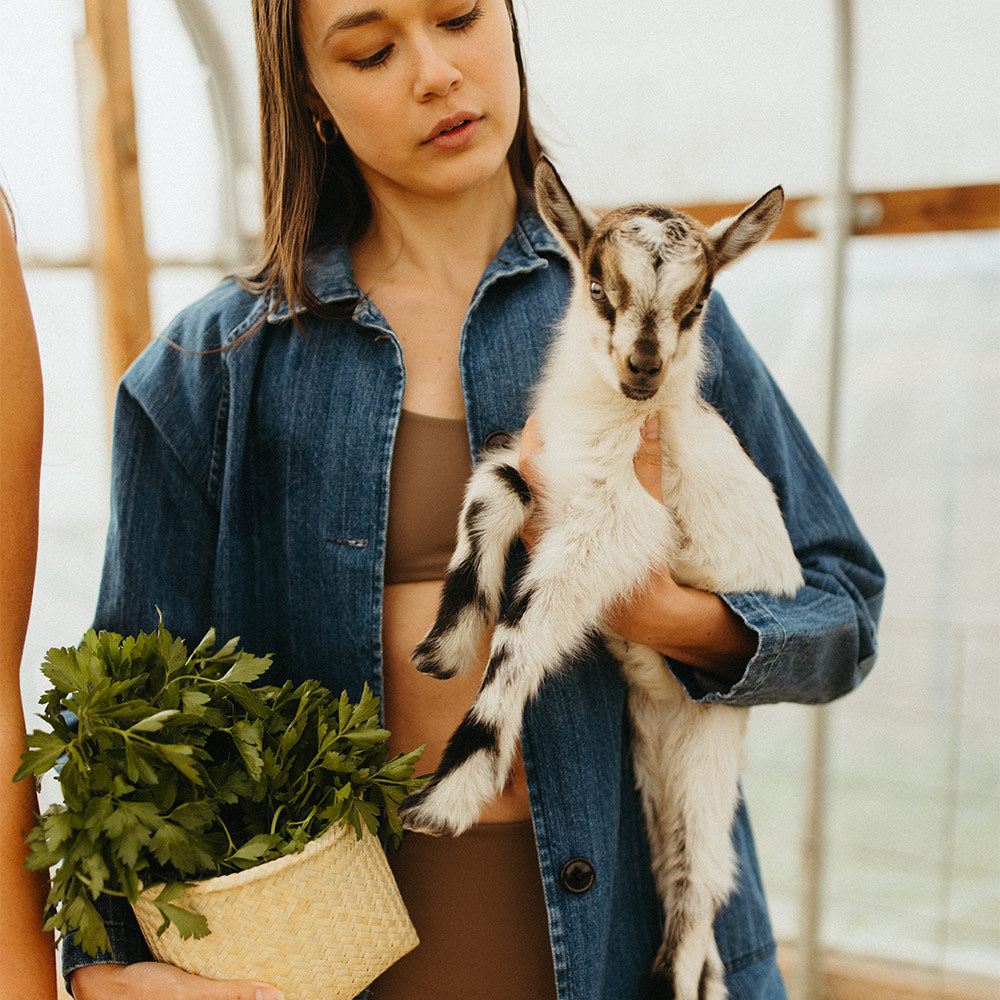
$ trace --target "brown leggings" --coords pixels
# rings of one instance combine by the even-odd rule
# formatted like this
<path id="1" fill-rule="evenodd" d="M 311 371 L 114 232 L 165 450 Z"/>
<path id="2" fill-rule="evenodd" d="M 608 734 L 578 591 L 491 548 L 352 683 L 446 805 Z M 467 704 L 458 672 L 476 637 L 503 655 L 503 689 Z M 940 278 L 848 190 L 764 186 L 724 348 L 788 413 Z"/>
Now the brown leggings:
<path id="1" fill-rule="evenodd" d="M 390 862 L 421 942 L 417 948 L 384 973 L 371 987 L 373 1000 L 556 1000 L 555 980 L 549 941 L 547 918 L 531 821 L 480 824 L 457 838 L 437 838 L 409 832 L 400 851 Z"/>

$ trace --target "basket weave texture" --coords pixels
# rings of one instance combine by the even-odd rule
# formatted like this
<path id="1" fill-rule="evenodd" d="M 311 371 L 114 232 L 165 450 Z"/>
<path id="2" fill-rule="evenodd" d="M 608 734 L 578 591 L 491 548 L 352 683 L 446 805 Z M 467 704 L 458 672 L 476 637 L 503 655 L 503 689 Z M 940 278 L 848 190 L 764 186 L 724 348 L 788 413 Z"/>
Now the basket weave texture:
<path id="1" fill-rule="evenodd" d="M 419 943 L 379 841 L 366 830 L 359 841 L 351 827 L 337 824 L 300 851 L 247 870 L 198 882 L 174 903 L 206 917 L 210 931 L 207 937 L 181 939 L 172 923 L 160 937 L 156 932 L 163 919 L 148 899 L 157 896 L 162 886 L 149 887 L 133 906 L 145 938 L 156 959 L 213 979 L 251 979 L 273 984 L 284 992 L 287 1000 L 351 1000 L 387 968 Z"/>

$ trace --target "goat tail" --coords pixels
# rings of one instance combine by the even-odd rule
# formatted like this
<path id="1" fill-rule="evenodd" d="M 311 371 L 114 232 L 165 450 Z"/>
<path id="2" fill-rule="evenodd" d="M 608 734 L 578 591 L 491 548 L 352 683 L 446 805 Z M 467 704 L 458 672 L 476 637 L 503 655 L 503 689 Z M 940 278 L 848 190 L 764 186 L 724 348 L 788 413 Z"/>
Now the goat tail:
<path id="1" fill-rule="evenodd" d="M 530 513 L 532 493 L 517 468 L 518 444 L 514 442 L 488 454 L 477 467 L 468 485 L 458 528 L 457 545 L 448 567 L 435 622 L 412 654 L 419 671 L 443 679 L 463 674 L 475 661 L 479 643 L 484 631 L 497 621 L 511 549 Z"/>

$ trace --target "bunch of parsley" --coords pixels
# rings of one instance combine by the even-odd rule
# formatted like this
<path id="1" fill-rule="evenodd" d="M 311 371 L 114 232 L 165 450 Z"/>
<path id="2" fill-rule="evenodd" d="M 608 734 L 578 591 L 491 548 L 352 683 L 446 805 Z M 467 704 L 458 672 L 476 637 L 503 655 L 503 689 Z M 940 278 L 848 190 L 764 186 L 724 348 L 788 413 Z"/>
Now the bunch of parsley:
<path id="1" fill-rule="evenodd" d="M 245 869 L 297 851 L 335 823 L 350 823 L 359 838 L 366 827 L 390 850 L 399 847 L 403 831 L 396 810 L 403 797 L 424 784 L 412 772 L 422 749 L 388 759 L 387 731 L 378 725 L 378 700 L 366 686 L 357 705 L 344 693 L 337 698 L 315 681 L 281 687 L 254 685 L 272 662 L 237 649 L 237 638 L 216 649 L 213 629 L 191 653 L 159 623 L 158 631 L 125 638 L 115 633 L 89 631 L 78 648 L 49 650 L 42 668 L 52 685 L 40 702 L 51 730 L 31 733 L 15 781 L 56 768 L 65 803 L 49 806 L 28 838 L 31 849 L 26 865 L 34 870 L 56 867 L 47 903 L 46 928 L 64 935 L 76 928 L 75 941 L 90 954 L 110 945 L 94 901 L 104 893 L 136 900 L 145 887 L 166 883 L 155 902 L 163 918 L 160 933 L 172 922 L 184 938 L 209 933 L 204 919 L 175 904 L 189 882 Z"/>

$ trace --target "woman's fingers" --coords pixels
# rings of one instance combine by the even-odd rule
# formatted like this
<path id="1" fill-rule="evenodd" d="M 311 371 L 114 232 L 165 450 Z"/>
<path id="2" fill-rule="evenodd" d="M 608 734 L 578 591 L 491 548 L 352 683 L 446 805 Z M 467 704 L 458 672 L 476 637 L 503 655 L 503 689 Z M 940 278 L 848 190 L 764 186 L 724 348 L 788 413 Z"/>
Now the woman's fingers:
<path id="1" fill-rule="evenodd" d="M 639 445 L 633 463 L 636 475 L 643 487 L 649 495 L 659 502 L 663 502 L 662 483 L 662 457 L 659 440 L 659 422 L 658 415 L 654 414 L 648 418 L 643 426 Z"/>
<path id="2" fill-rule="evenodd" d="M 536 417 L 532 413 L 527 419 L 521 434 L 518 462 L 519 471 L 533 492 L 537 492 L 541 485 L 536 459 L 542 448 L 542 442 Z"/>
<path id="3" fill-rule="evenodd" d="M 532 414 L 528 417 L 521 434 L 518 461 L 518 470 L 528 486 L 533 496 L 537 496 L 543 492 L 544 488 L 537 465 L 536 459 L 542 449 L 542 441 L 536 417 Z M 537 521 L 537 515 L 532 515 L 521 529 L 520 538 L 529 551 L 537 543 L 539 536 Z"/>
<path id="4" fill-rule="evenodd" d="M 273 986 L 255 981 L 223 981 L 209 980 L 164 963 L 144 962 L 130 965 L 102 964 L 77 969 L 72 976 L 73 993 L 76 1000 L 284 1000 L 284 994 Z"/>

